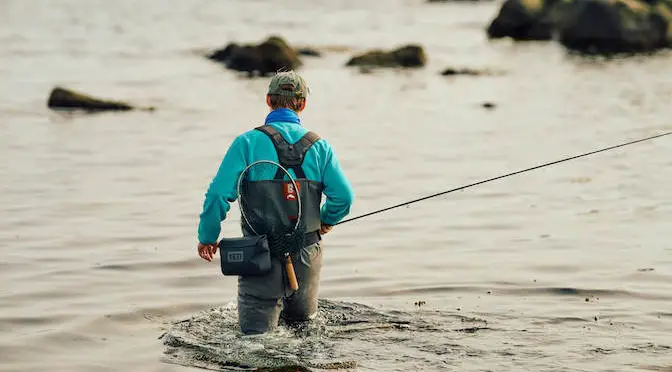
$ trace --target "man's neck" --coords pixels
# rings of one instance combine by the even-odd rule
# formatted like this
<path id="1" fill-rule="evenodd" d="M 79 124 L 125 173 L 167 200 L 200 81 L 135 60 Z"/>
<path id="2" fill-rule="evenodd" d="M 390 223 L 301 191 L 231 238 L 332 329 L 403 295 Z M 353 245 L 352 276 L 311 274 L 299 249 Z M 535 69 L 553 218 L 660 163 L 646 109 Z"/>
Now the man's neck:
<path id="1" fill-rule="evenodd" d="M 268 124 L 272 122 L 288 122 L 297 124 L 301 125 L 300 118 L 296 112 L 288 108 L 279 108 L 271 111 L 266 117 L 265 124 Z"/>

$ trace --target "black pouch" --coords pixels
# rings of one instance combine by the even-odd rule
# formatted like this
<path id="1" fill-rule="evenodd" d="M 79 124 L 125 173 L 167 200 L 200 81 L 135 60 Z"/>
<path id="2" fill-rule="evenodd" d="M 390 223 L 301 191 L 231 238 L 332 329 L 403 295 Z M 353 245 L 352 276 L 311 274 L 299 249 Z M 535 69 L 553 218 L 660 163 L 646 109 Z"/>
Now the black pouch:
<path id="1" fill-rule="evenodd" d="M 240 276 L 261 276 L 269 273 L 271 268 L 271 259 L 268 241 L 266 235 L 260 235 L 258 236 L 247 236 L 239 238 L 225 238 L 219 241 L 218 246 L 220 250 L 221 266 L 221 271 L 223 275 Z"/>

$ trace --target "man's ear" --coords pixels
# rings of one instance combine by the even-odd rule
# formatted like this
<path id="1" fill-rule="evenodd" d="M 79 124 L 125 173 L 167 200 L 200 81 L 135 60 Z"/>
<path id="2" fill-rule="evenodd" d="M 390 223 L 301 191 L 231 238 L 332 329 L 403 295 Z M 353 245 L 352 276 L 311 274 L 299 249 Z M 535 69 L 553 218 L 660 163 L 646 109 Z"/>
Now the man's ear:
<path id="1" fill-rule="evenodd" d="M 299 111 L 303 111 L 305 109 L 307 100 L 304 98 L 302 101 L 301 105 L 299 109 Z"/>
<path id="2" fill-rule="evenodd" d="M 266 102 L 269 108 L 271 108 L 271 102 L 270 95 L 266 95 Z"/>

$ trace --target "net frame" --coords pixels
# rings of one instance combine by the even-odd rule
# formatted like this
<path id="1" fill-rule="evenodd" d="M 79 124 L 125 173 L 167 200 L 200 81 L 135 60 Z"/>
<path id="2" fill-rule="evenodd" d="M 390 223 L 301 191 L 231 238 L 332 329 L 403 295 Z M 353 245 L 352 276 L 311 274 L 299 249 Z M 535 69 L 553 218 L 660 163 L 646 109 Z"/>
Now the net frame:
<path id="1" fill-rule="evenodd" d="M 242 192 L 243 178 L 254 165 L 267 164 L 273 165 L 282 170 L 292 184 L 297 194 L 296 200 L 298 205 L 296 221 L 294 227 L 291 231 L 269 232 L 265 234 L 268 240 L 271 252 L 280 257 L 287 257 L 292 252 L 302 248 L 305 237 L 305 232 L 300 229 L 302 216 L 301 194 L 294 177 L 290 174 L 288 170 L 279 163 L 269 160 L 258 160 L 248 165 L 241 173 L 237 180 L 238 203 L 241 215 L 248 228 L 256 235 L 261 235 L 252 225 L 247 217 L 243 206 L 241 190 Z"/>

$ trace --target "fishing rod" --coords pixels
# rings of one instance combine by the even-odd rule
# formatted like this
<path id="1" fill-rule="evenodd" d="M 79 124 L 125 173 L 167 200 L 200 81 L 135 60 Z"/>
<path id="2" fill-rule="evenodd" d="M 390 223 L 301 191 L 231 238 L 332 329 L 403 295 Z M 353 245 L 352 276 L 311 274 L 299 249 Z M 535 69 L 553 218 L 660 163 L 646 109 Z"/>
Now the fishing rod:
<path id="1" fill-rule="evenodd" d="M 550 162 L 491 178 L 473 183 L 448 190 L 398 204 L 338 222 L 333 226 L 338 225 L 356 220 L 383 212 L 429 199 L 461 190 L 511 176 L 564 162 L 591 155 L 638 143 L 651 140 L 672 134 L 672 131 L 660 134 L 641 139 L 631 141 L 593 151 Z"/>

